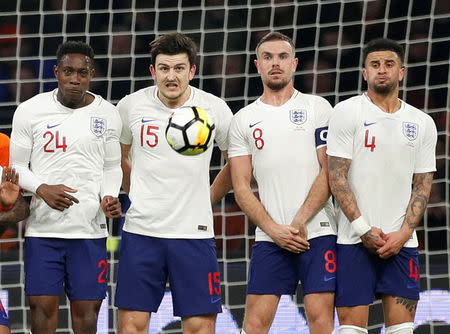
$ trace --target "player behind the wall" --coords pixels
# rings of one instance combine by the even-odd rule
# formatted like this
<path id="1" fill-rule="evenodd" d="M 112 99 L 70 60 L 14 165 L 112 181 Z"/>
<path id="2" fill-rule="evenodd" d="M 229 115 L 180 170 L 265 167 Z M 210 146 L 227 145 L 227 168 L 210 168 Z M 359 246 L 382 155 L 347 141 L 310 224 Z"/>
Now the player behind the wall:
<path id="1" fill-rule="evenodd" d="M 23 220 L 29 216 L 29 207 L 27 202 L 23 197 L 18 182 L 19 175 L 16 173 L 15 169 L 9 168 L 9 137 L 1 132 L 0 135 L 0 167 L 1 173 L 0 196 L 0 235 L 2 235 L 9 226 Z M 10 326 L 8 316 L 0 300 L 0 334 L 5 334 L 10 333 Z"/>

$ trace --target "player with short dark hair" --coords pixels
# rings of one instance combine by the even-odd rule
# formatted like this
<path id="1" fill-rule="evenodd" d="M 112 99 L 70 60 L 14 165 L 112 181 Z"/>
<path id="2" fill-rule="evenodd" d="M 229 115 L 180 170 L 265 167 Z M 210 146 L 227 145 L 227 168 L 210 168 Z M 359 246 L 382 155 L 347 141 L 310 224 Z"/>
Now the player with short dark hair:
<path id="1" fill-rule="evenodd" d="M 25 289 L 31 312 L 31 330 L 35 334 L 56 332 L 58 320 L 59 296 L 63 287 L 70 301 L 73 329 L 76 334 L 95 333 L 98 313 L 107 288 L 107 265 L 106 238 L 108 234 L 105 217 L 120 217 L 121 209 L 118 195 L 122 178 L 119 138 L 121 130 L 121 120 L 115 107 L 100 96 L 88 91 L 90 81 L 94 76 L 93 51 L 89 45 L 79 42 L 66 42 L 59 46 L 57 63 L 54 67 L 54 73 L 58 81 L 58 88 L 50 92 L 39 94 L 19 105 L 14 115 L 11 139 L 11 163 L 20 174 L 19 185 L 32 193 L 31 212 L 26 228 L 24 257 L 25 265 Z"/>
<path id="2" fill-rule="evenodd" d="M 59 45 L 56 53 L 57 61 L 58 65 L 61 60 L 62 60 L 63 56 L 67 55 L 68 54 L 80 54 L 84 55 L 90 59 L 92 61 L 94 58 L 94 52 L 91 46 L 81 41 L 68 41 Z"/>
<path id="3" fill-rule="evenodd" d="M 151 64 L 155 67 L 157 55 L 161 54 L 174 55 L 185 53 L 188 57 L 189 63 L 195 65 L 197 60 L 197 47 L 195 43 L 187 36 L 183 34 L 177 33 L 171 33 L 173 34 L 168 34 L 163 38 L 157 38 L 150 43 Z"/>
<path id="4" fill-rule="evenodd" d="M 373 52 L 380 51 L 390 51 L 394 52 L 397 56 L 401 67 L 403 67 L 404 61 L 404 50 L 402 46 L 396 42 L 392 40 L 384 38 L 380 38 L 369 41 L 363 49 L 362 56 L 363 61 L 364 61 L 363 65 L 365 68 L 365 61 L 367 58 L 368 54 Z"/>
<path id="5" fill-rule="evenodd" d="M 232 187 L 228 164 L 223 168 L 210 187 L 209 168 L 213 147 L 209 147 L 204 153 L 194 156 L 184 156 L 173 150 L 165 139 L 165 131 L 172 113 L 182 107 L 201 107 L 215 126 L 215 139 L 226 160 L 228 145 L 228 130 L 232 115 L 231 111 L 223 100 L 189 85 L 195 74 L 195 43 L 182 33 L 163 35 L 152 42 L 150 71 L 156 85 L 142 89 L 123 98 L 117 105 L 123 122 L 121 139 L 122 155 L 122 166 L 124 174 L 123 188 L 129 195 L 131 202 L 123 229 L 115 303 L 119 310 L 119 333 L 147 333 L 151 312 L 156 312 L 163 298 L 167 280 L 169 280 L 173 301 L 174 315 L 182 317 L 183 333 L 214 333 L 216 314 L 221 312 L 220 274 L 217 260 L 213 227 L 213 218 L 211 205 L 220 200 Z"/>
<path id="6" fill-rule="evenodd" d="M 363 75 L 368 87 L 367 92 L 344 101 L 336 105 L 331 117 L 328 138 L 329 172 L 331 189 L 339 204 L 338 221 L 337 257 L 338 261 L 336 305 L 339 318 L 341 334 L 358 334 L 367 333 L 369 306 L 374 300 L 374 293 L 382 299 L 387 334 L 413 334 L 414 318 L 420 290 L 416 228 L 422 219 L 430 194 L 433 173 L 436 169 L 435 152 L 437 137 L 436 126 L 430 116 L 399 99 L 399 84 L 404 76 L 403 51 L 399 43 L 386 39 L 378 39 L 368 43 L 364 51 L 364 62 Z"/>
<path id="7" fill-rule="evenodd" d="M 264 89 L 262 96 L 241 110 L 234 116 L 230 129 L 230 146 L 229 153 L 233 184 L 236 200 L 240 207 L 257 226 L 256 236 L 251 259 L 247 293 L 246 310 L 242 333 L 253 334 L 268 333 L 282 294 L 294 294 L 300 279 L 303 288 L 307 319 L 311 333 L 329 334 L 333 331 L 336 260 L 335 256 L 336 230 L 328 181 L 326 150 L 326 135 L 332 106 L 323 98 L 299 92 L 293 87 L 293 76 L 298 63 L 291 39 L 279 33 L 270 33 L 263 37 L 257 47 L 255 65 L 261 77 Z M 260 200 L 252 193 L 251 182 L 252 174 L 257 181 Z"/>

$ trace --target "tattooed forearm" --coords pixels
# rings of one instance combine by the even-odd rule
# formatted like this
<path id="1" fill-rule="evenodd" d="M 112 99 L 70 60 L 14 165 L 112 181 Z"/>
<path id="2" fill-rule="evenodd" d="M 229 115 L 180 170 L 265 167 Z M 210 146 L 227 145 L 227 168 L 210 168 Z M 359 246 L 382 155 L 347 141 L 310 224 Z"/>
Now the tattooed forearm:
<path id="1" fill-rule="evenodd" d="M 347 179 L 348 171 L 350 167 L 351 161 L 350 159 L 341 158 L 332 156 L 329 156 L 328 160 L 329 178 L 330 185 L 331 191 L 337 200 L 342 210 L 349 220 L 352 221 L 360 216 L 360 212 L 353 192 L 351 189 Z"/>
<path id="2" fill-rule="evenodd" d="M 406 214 L 405 221 L 409 228 L 412 229 L 416 228 L 421 220 L 427 205 L 430 196 L 433 174 L 434 173 L 422 173 L 414 175 L 413 187 L 410 202 L 409 202 Z"/>
<path id="3" fill-rule="evenodd" d="M 402 297 L 396 297 L 396 300 L 397 304 L 401 304 L 402 305 L 410 312 L 415 312 L 417 305 L 417 300 L 410 299 Z"/>
<path id="4" fill-rule="evenodd" d="M 0 223 L 3 224 L 15 223 L 20 221 L 23 220 L 28 217 L 30 213 L 29 206 L 28 202 L 20 195 L 19 196 L 14 205 L 12 209 L 7 211 L 0 211 Z"/>

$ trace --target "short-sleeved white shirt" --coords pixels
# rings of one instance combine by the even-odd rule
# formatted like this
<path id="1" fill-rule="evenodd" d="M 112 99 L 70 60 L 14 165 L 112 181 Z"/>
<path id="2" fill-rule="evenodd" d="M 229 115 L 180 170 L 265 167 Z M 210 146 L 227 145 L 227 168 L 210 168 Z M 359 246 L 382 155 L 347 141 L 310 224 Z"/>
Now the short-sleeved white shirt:
<path id="1" fill-rule="evenodd" d="M 293 96 L 281 106 L 274 106 L 265 104 L 259 99 L 242 109 L 234 116 L 230 130 L 230 146 L 228 154 L 230 158 L 240 156 L 251 155 L 254 179 L 257 181 L 260 201 L 272 219 L 278 224 L 289 225 L 305 200 L 311 187 L 320 171 L 320 166 L 317 156 L 317 149 L 326 145 L 326 133 L 330 114 L 332 109 L 330 104 L 324 99 L 317 96 L 301 93 L 295 90 Z M 307 224 L 308 234 L 308 240 L 319 236 L 336 234 L 333 205 L 330 199 L 325 205 Z M 256 241 L 274 241 L 259 228 L 256 229 Z"/>
<path id="2" fill-rule="evenodd" d="M 436 170 L 435 159 L 435 149 L 437 137 L 436 126 L 430 116 L 402 101 L 401 108 L 393 114 L 386 113 L 373 103 L 366 94 L 355 96 L 336 105 L 331 117 L 328 138 L 327 154 L 352 160 L 348 175 L 348 182 L 356 197 L 357 204 L 362 214 L 371 226 L 379 227 L 384 233 L 388 233 L 399 230 L 403 223 L 411 194 L 413 174 L 418 173 L 432 172 Z M 339 209 L 338 214 L 338 244 L 354 244 L 362 241 L 355 234 L 346 216 Z M 418 243 L 415 231 L 413 237 L 406 243 L 404 247 L 416 247 Z"/>
<path id="3" fill-rule="evenodd" d="M 31 212 L 27 222 L 26 236 L 32 237 L 79 238 L 101 238 L 108 235 L 105 217 L 100 205 L 105 153 L 105 147 L 107 143 L 114 142 L 118 145 L 121 128 L 121 121 L 117 109 L 111 104 L 98 95 L 88 93 L 94 96 L 94 101 L 85 107 L 74 109 L 63 106 L 57 99 L 57 89 L 51 92 L 39 94 L 19 105 L 14 115 L 11 138 L 11 149 L 16 145 L 22 148 L 31 150 L 30 163 L 30 170 L 41 180 L 45 183 L 51 185 L 63 184 L 78 191 L 72 194 L 80 202 L 61 212 L 48 206 L 43 199 L 37 196 L 33 196 L 30 207 Z"/>
<path id="4" fill-rule="evenodd" d="M 178 153 L 171 148 L 164 137 L 169 117 L 175 110 L 167 107 L 157 98 L 158 86 L 152 86 L 138 91 L 123 98 L 118 105 L 123 124 L 121 143 L 131 146 L 130 156 L 132 161 L 131 182 L 129 197 L 132 204 L 126 214 L 125 231 L 138 234 L 163 238 L 175 238 L 198 239 L 210 238 L 214 236 L 212 211 L 210 199 L 210 186 L 209 169 L 213 146 L 209 147 L 204 153 L 194 156 L 185 156 Z M 215 140 L 221 150 L 225 152 L 228 148 L 228 131 L 232 116 L 231 111 L 222 99 L 191 86 L 191 95 L 183 106 L 196 106 L 204 109 L 215 125 Z"/>

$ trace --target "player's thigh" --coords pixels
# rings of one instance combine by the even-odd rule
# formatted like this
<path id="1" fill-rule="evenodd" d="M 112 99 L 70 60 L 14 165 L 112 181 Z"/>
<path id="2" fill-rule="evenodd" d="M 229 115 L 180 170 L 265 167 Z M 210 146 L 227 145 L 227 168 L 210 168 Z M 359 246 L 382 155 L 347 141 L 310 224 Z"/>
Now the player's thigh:
<path id="1" fill-rule="evenodd" d="M 73 319 L 81 319 L 81 321 L 86 318 L 97 318 L 101 306 L 102 300 L 75 300 L 70 302 L 71 310 L 71 314 Z"/>
<path id="2" fill-rule="evenodd" d="M 0 323 L 0 334 L 10 334 L 11 332 L 10 328 L 8 326 L 2 325 Z"/>
<path id="3" fill-rule="evenodd" d="M 66 272 L 65 268 L 64 245 L 61 239 L 51 238 L 26 237 L 25 240 L 24 253 L 25 289 L 26 296 L 34 295 L 38 296 L 59 296 L 63 288 Z"/>
<path id="4" fill-rule="evenodd" d="M 215 313 L 213 314 L 207 314 L 196 316 L 184 317 L 182 318 L 183 334 L 215 334 L 215 325 L 217 314 Z"/>
<path id="5" fill-rule="evenodd" d="M 150 312 L 145 312 L 125 309 L 119 308 L 118 313 L 118 334 L 147 334 L 149 325 L 150 317 Z"/>
<path id="6" fill-rule="evenodd" d="M 245 312 L 243 328 L 248 330 L 258 328 L 270 328 L 276 313 L 279 302 L 281 295 L 267 295 L 251 294 L 247 294 L 246 301 L 246 308 Z"/>
<path id="7" fill-rule="evenodd" d="M 336 307 L 350 307 L 368 305 L 373 302 L 377 275 L 376 274 L 376 256 L 369 253 L 363 245 L 361 243 L 353 245 L 349 245 L 337 244 L 337 255 L 336 294 Z"/>
<path id="8" fill-rule="evenodd" d="M 337 257 L 336 256 L 336 236 L 332 235 L 328 235 L 315 238 L 309 240 L 310 244 L 310 249 L 300 255 L 299 262 L 299 275 L 304 295 L 315 293 L 324 292 L 334 292 L 336 288 Z"/>
<path id="9" fill-rule="evenodd" d="M 382 295 L 383 309 L 385 317 L 385 321 L 386 327 L 403 323 L 408 322 L 414 322 L 414 319 L 416 311 L 418 300 L 405 298 L 406 297 L 400 297 L 389 295 Z"/>
<path id="10" fill-rule="evenodd" d="M 379 278 L 377 282 L 376 291 L 378 294 L 395 296 L 413 300 L 419 300 L 420 286 L 419 272 L 418 253 L 417 248 L 410 248 L 404 247 L 399 253 L 385 260 L 379 259 Z"/>
<path id="11" fill-rule="evenodd" d="M 332 325 L 334 320 L 334 300 L 335 296 L 334 292 L 320 292 L 318 293 L 314 293 L 308 294 L 304 296 L 305 309 L 308 320 L 308 322 L 319 322 L 324 324 L 326 323 Z"/>
<path id="12" fill-rule="evenodd" d="M 101 238 L 97 239 L 80 239 L 66 240 L 66 269 L 67 273 L 66 280 L 66 292 L 68 297 L 71 301 L 78 300 L 101 300 L 105 298 L 107 288 L 108 266 L 106 244 L 106 238 Z"/>
<path id="13" fill-rule="evenodd" d="M 168 262 L 169 279 L 172 295 L 174 311 L 174 315 L 184 317 L 217 313 L 221 313 L 221 292 L 220 275 L 216 252 L 215 239 L 167 239 L 168 254 Z"/>
<path id="14" fill-rule="evenodd" d="M 115 306 L 124 309 L 148 312 L 156 312 L 163 298 L 168 274 L 166 260 L 167 253 L 166 248 L 167 239 L 157 238 L 140 235 L 123 231 L 118 270 L 115 302 Z"/>
<path id="15" fill-rule="evenodd" d="M 34 317 L 35 318 L 42 318 L 49 319 L 56 318 L 58 313 L 59 303 L 59 296 L 49 296 L 30 295 L 26 297 L 30 306 L 30 308 L 32 321 Z"/>
<path id="16" fill-rule="evenodd" d="M 283 249 L 273 242 L 258 241 L 253 245 L 247 290 L 247 294 L 264 295 L 282 295 L 284 294 L 291 295 L 295 293 L 298 285 L 299 277 L 299 255 Z"/>

